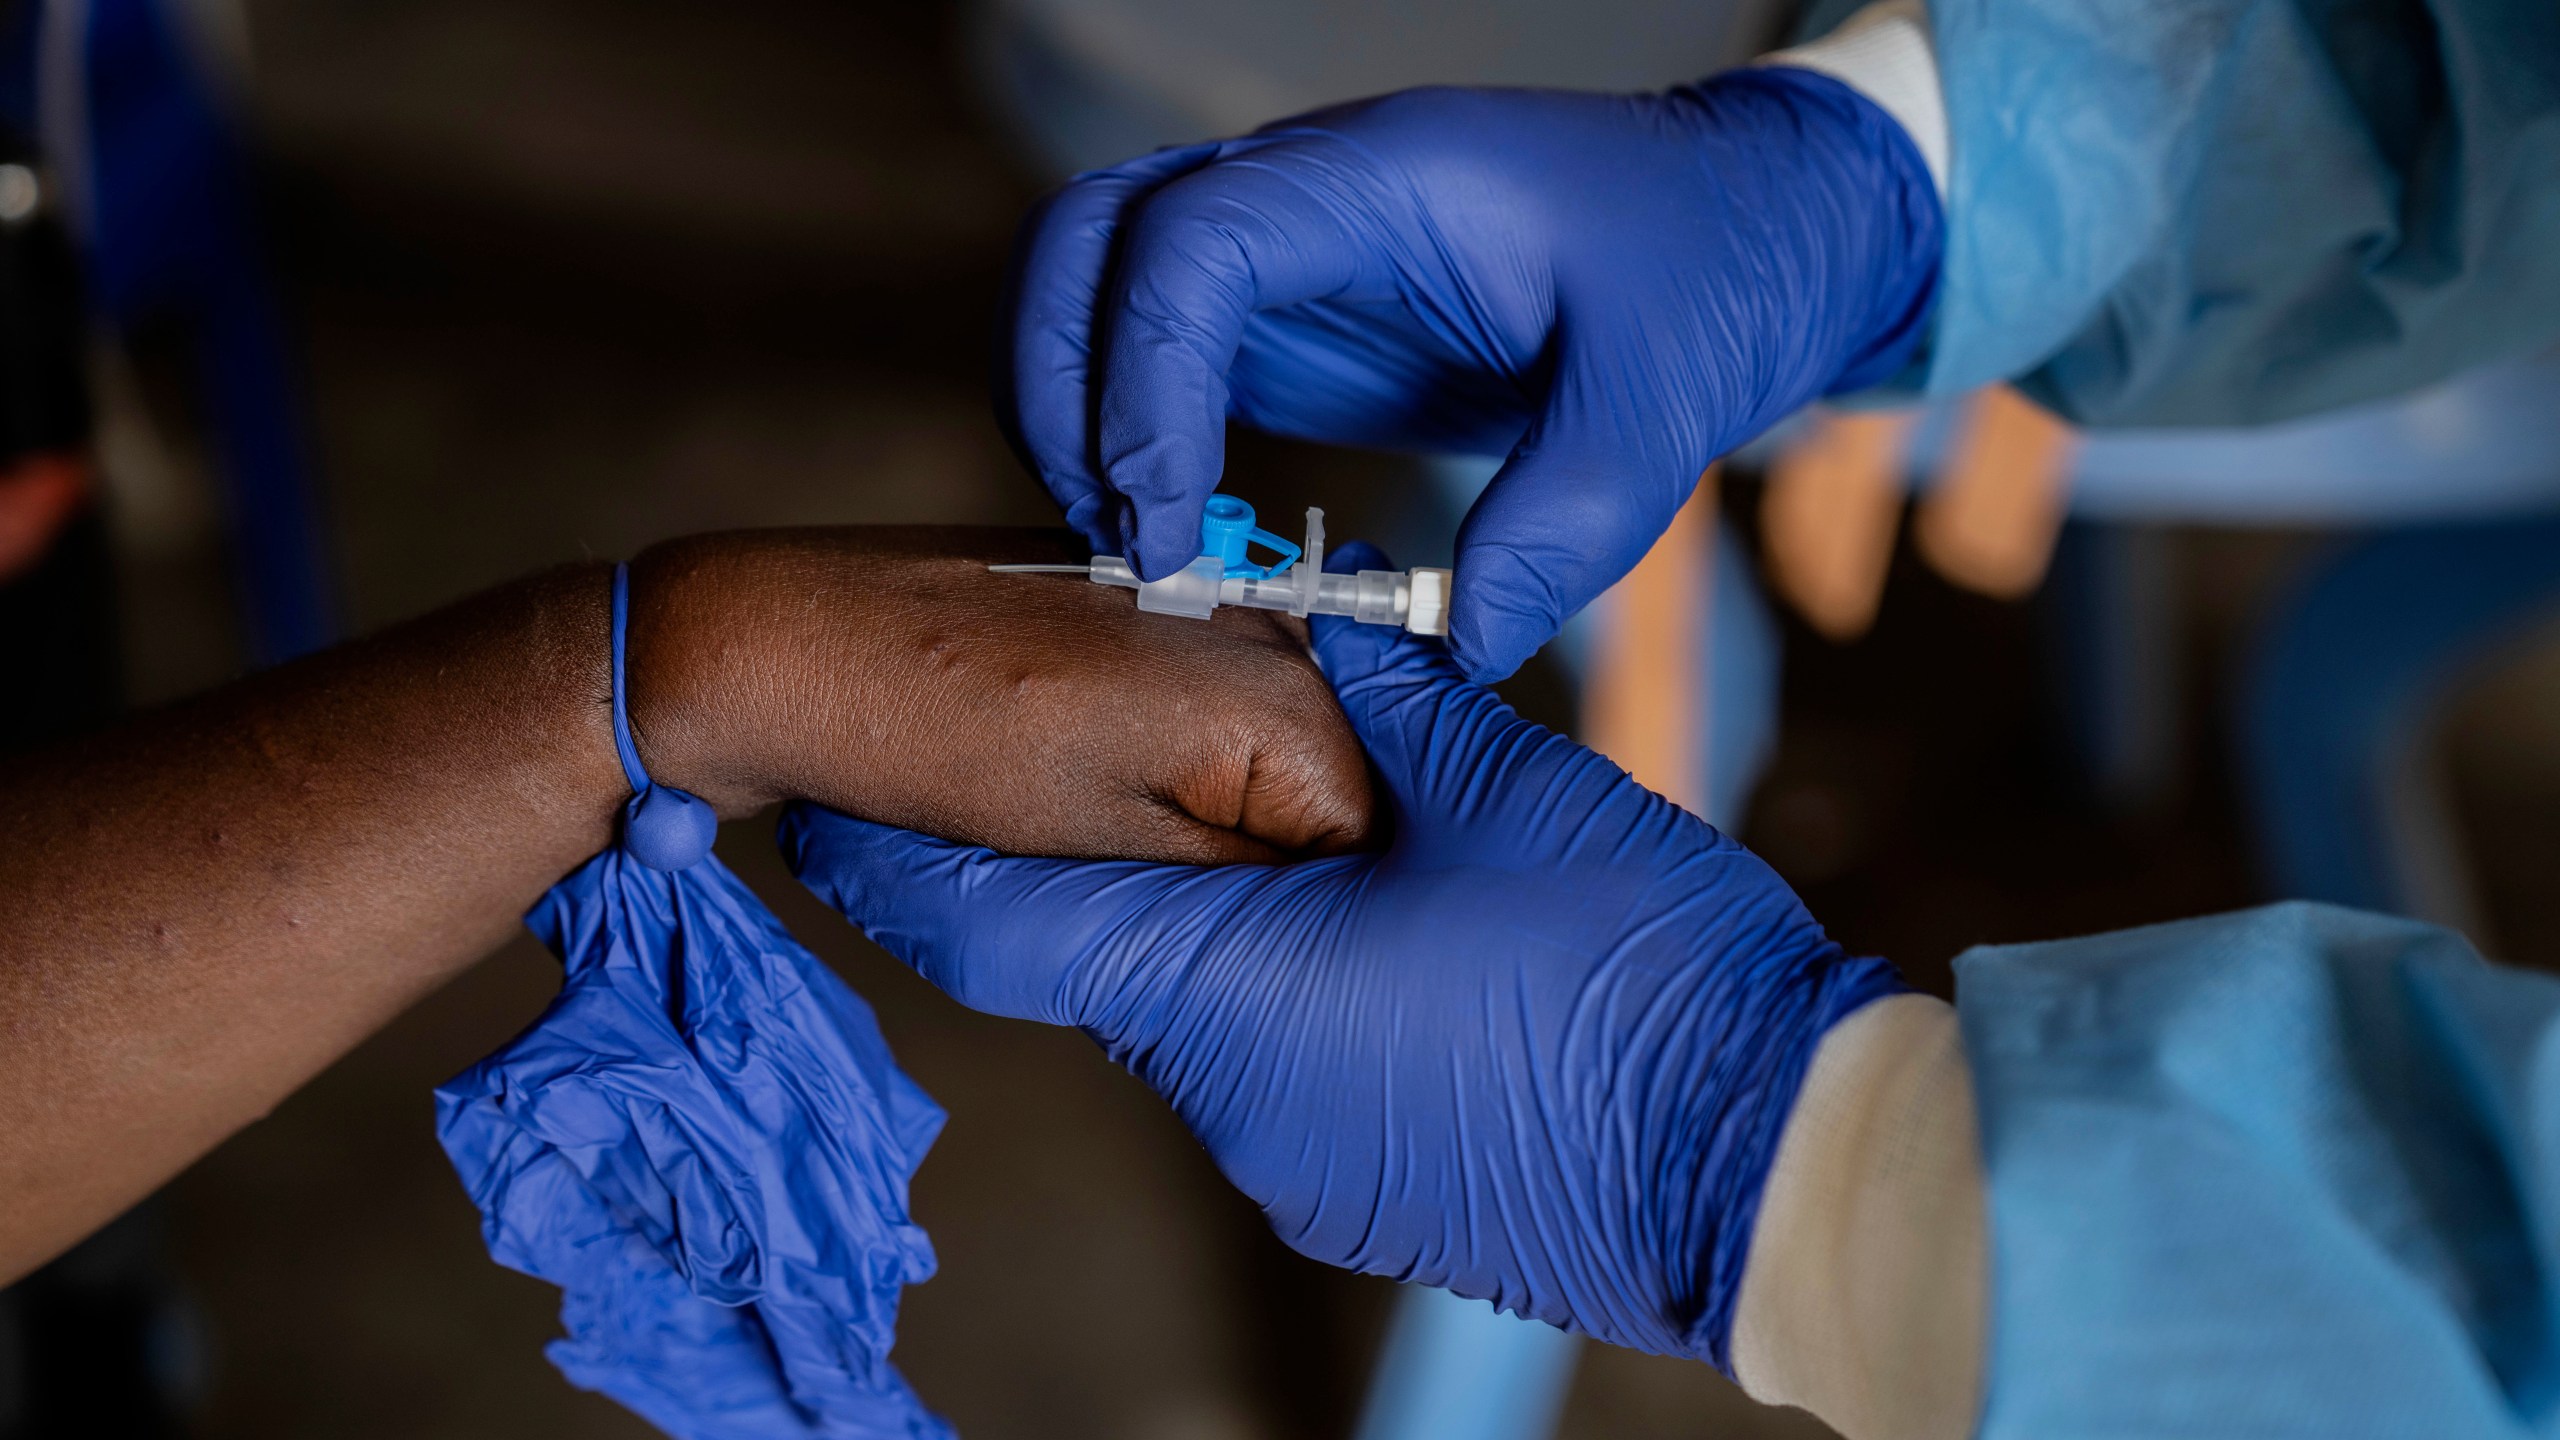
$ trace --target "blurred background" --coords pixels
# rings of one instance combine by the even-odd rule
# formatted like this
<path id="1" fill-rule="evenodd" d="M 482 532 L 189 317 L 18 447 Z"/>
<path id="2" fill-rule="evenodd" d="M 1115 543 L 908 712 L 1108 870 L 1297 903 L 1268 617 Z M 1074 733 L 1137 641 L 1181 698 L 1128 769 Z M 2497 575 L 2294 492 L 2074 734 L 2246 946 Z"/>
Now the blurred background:
<path id="1" fill-rule="evenodd" d="M 28 746 L 541 566 L 708 528 L 807 523 L 1050 523 L 1054 511 L 1001 443 L 987 401 L 988 342 L 1013 226 L 1031 199 L 1074 167 L 1425 79 L 1653 86 L 1765 49 L 1794 19 L 1776 4 L 1285 3 L 560 0 L 15 0 L 0 180 L 0 740 Z M 2002 391 L 1911 415 L 1809 414 L 1721 468 L 1645 567 L 1509 688 L 1527 712 L 1582 736 L 1766 854 L 1839 937 L 1943 993 L 1964 947 L 2137 924 L 2301 893 L 2448 919 L 2510 962 L 2560 963 L 2560 575 L 2560 385 L 2537 363 L 2353 416 L 2251 436 L 2076 437 Z M 973 1016 L 942 1000 L 789 882 L 768 844 L 770 817 L 725 832 L 721 852 L 875 1006 L 902 1062 L 951 1114 L 913 1195 L 943 1268 L 906 1298 L 897 1360 L 969 1440 L 1821 1436 L 1805 1416 L 1755 1407 L 1702 1366 L 1569 1343 L 1429 1306 L 1290 1255 L 1152 1098 L 1078 1036 Z M 430 1090 L 536 1016 L 558 970 L 528 938 L 495 955 L 73 1255 L 0 1297 L 0 1436 L 613 1437 L 653 1432 L 547 1368 L 555 1294 L 493 1265 L 431 1131 Z M 1284 533 L 1307 503 L 1415 563 L 1439 563 L 1484 461 L 1357 455 L 1240 436 L 1230 483 Z"/>

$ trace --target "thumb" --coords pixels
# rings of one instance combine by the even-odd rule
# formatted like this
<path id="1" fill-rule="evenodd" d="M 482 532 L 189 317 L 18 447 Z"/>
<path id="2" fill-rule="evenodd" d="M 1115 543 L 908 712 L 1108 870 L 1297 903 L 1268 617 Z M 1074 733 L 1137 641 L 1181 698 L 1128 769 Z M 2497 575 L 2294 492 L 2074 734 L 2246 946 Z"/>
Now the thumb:
<path id="1" fill-rule="evenodd" d="M 1506 827 L 1480 825 L 1523 791 L 1522 780 L 1570 762 L 1581 747 L 1523 718 L 1489 689 L 1466 677 L 1441 641 L 1341 618 L 1318 616 L 1312 623 L 1314 651 L 1355 733 L 1368 753 L 1397 818 L 1400 845 L 1436 845 L 1472 836 L 1502 844 L 1518 838 Z M 1329 555 L 1327 570 L 1388 568 L 1383 555 L 1363 542 L 1352 542 Z"/>
<path id="2" fill-rule="evenodd" d="M 1134 863 L 1019 858 L 866 821 L 805 804 L 789 808 L 775 838 L 795 876 L 879 944 L 961 1004 L 986 1013 L 1067 1025 L 1083 1025 L 1090 987 L 1078 984 L 1079 972 L 1123 917 L 1152 897 L 1167 868 Z"/>
<path id="3" fill-rule="evenodd" d="M 1162 186 L 1130 218 L 1113 280 L 1102 297 L 1096 435 L 1104 482 L 1127 501 L 1121 512 L 1124 554 L 1139 577 L 1153 580 L 1176 572 L 1199 554 L 1202 507 L 1221 479 L 1231 395 L 1228 378 L 1253 315 L 1333 293 L 1354 279 L 1360 252 L 1342 235 L 1343 217 L 1325 203 L 1304 172 L 1324 162 L 1288 145 L 1249 140 L 1220 148 L 1221 159 Z"/>
<path id="4" fill-rule="evenodd" d="M 1317 663 L 1339 693 L 1347 683 L 1368 683 L 1384 673 L 1419 667 L 1416 678 L 1424 674 L 1449 682 L 1463 679 L 1442 643 L 1410 635 L 1395 626 L 1360 623 L 1341 616 L 1315 615 L 1309 619 L 1312 647 Z M 1367 570 L 1391 570 L 1396 567 L 1384 552 L 1368 541 L 1355 539 L 1331 547 L 1324 556 L 1326 573 L 1348 575 Z"/>
<path id="5" fill-rule="evenodd" d="M 1459 532 L 1450 621 L 1450 648 L 1467 675 L 1488 682 L 1508 676 L 1558 632 L 1562 624 L 1635 567 L 1692 493 L 1704 464 L 1692 467 L 1668 460 L 1657 448 L 1626 438 L 1615 423 L 1592 424 L 1574 392 L 1590 388 L 1561 375 L 1547 415 L 1526 435 L 1469 513 Z"/>

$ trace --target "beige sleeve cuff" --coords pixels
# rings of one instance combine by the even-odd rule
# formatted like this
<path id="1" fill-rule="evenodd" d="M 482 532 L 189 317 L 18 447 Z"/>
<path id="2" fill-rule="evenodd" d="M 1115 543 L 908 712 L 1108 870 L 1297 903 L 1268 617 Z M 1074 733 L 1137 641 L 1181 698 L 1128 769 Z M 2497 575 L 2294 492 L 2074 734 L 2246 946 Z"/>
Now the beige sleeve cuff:
<path id="1" fill-rule="evenodd" d="M 1756 63 L 1808 69 L 1831 76 L 1866 96 L 1893 117 L 1913 140 L 1944 201 L 1949 185 L 1950 132 L 1928 15 L 1922 0 L 1878 0 L 1855 13 L 1837 29 L 1813 41 L 1761 57 Z"/>
<path id="2" fill-rule="evenodd" d="M 1987 1280 L 1985 1197 L 1970 1077 L 1952 1006 L 1930 997 L 1903 994 L 1872 1003 L 1840 1022 L 1819 1044 L 1767 1180 L 1739 1296 L 1731 1352 L 1737 1381 L 1756 1399 L 1810 1410 L 1850 1440 L 1959 1440 L 1974 1433 L 1980 1405 Z"/>

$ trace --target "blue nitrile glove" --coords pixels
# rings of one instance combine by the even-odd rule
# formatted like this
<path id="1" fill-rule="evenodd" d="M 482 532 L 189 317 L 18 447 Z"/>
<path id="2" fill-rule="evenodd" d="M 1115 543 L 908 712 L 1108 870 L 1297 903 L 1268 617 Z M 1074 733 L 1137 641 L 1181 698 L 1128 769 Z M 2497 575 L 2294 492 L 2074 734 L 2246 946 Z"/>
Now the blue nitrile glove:
<path id="1" fill-rule="evenodd" d="M 714 858 L 675 871 L 650 868 L 616 847 L 564 878 L 529 914 L 528 923 L 564 962 L 563 990 L 531 1028 L 437 1091 L 438 1134 L 482 1217 L 490 1253 L 502 1264 L 561 1286 L 564 1331 L 546 1353 L 574 1384 L 612 1396 L 678 1440 L 951 1440 L 889 1360 L 900 1289 L 933 1273 L 932 1245 L 907 1213 L 907 1181 L 940 1128 L 943 1112 L 895 1065 L 869 1008 Z"/>
<path id="2" fill-rule="evenodd" d="M 802 880 L 963 1004 L 995 1013 L 1079 1026 L 1165 1097 L 1292 1247 L 1339 1266 L 1426 1282 L 1633 1347 L 1724 1362 L 1736 1291 L 1771 1153 L 1818 1036 L 1857 1006 L 1899 988 L 1884 962 L 1847 958 L 1770 869 L 1728 837 L 1638 785 L 1603 757 L 1531 723 L 1461 675 L 1437 642 L 1320 617 L 1317 652 L 1377 767 L 1396 831 L 1387 852 L 1273 867 L 1195 867 L 1019 859 L 804 808 L 786 819 L 782 842 Z M 1337 567 L 1384 566 L 1365 544 L 1336 552 Z"/>
<path id="3" fill-rule="evenodd" d="M 711 854 L 717 817 L 699 797 L 652 781 L 633 742 L 627 710 L 628 571 L 617 566 L 611 596 L 611 731 L 632 792 L 619 843 L 564 877 L 530 911 L 527 924 L 563 962 L 562 990 L 532 1027 L 437 1091 L 438 1135 L 478 1210 L 493 1259 L 561 1287 L 564 1336 L 545 1352 L 572 1383 L 613 1396 L 677 1440 L 952 1440 L 888 1359 L 901 1288 L 933 1273 L 932 1245 L 908 1214 L 908 1182 L 943 1123 L 943 1112 L 896 1066 L 870 1009 Z"/>
<path id="4" fill-rule="evenodd" d="M 1645 553 L 1711 462 L 1810 400 L 1890 378 L 1916 348 L 1936 289 L 1941 208 L 1922 158 L 1894 119 L 1845 85 L 1809 71 L 1761 67 L 1651 96 L 1451 89 L 1414 90 L 1281 122 L 1245 138 L 1173 149 L 1077 179 L 1039 208 L 1026 228 L 999 362 L 1000 417 L 1077 529 L 1151 578 L 1173 572 L 1196 554 L 1201 507 L 1222 476 L 1225 420 L 1330 443 L 1511 457 L 1460 530 L 1450 637 L 1461 666 L 1481 680 L 1508 674 Z"/>

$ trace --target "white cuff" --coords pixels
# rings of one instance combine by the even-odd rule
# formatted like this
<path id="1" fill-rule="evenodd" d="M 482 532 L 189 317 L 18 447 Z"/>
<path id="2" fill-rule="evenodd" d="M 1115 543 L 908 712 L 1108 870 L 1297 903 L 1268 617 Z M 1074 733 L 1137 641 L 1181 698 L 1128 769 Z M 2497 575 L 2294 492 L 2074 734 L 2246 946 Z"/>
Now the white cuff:
<path id="1" fill-rule="evenodd" d="M 1863 94 L 1899 122 L 1920 153 L 1942 200 L 1947 196 L 1950 146 L 1949 127 L 1927 11 L 1921 0 L 1880 0 L 1861 9 L 1837 29 L 1815 40 L 1761 57 L 1756 64 L 1791 66 L 1829 75 Z"/>
<path id="2" fill-rule="evenodd" d="M 1767 1180 L 1739 1293 L 1731 1350 L 1736 1379 L 1755 1399 L 1806 1408 L 1850 1440 L 1959 1440 L 1974 1433 L 1980 1405 L 1987 1280 L 1985 1197 L 1970 1076 L 1953 1007 L 1931 997 L 1903 994 L 1865 1005 L 1820 1041 Z"/>

